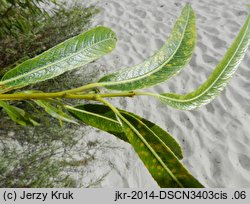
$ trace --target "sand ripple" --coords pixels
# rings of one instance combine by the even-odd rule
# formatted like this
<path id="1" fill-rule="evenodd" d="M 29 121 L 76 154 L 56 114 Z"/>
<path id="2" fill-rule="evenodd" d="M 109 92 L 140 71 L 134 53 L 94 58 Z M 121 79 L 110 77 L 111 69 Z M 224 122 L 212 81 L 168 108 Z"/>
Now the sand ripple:
<path id="1" fill-rule="evenodd" d="M 129 99 L 112 100 L 116 105 L 143 116 L 155 122 L 175 136 L 180 143 L 184 151 L 184 158 L 183 162 L 187 167 L 206 187 L 250 187 L 250 91 L 249 72 L 250 56 L 249 50 L 236 75 L 224 92 L 210 104 L 195 111 L 179 111 L 166 106 L 153 99 L 145 97 Z M 95 65 L 100 66 L 100 76 L 126 66 L 130 66 L 140 62 L 160 48 L 164 42 L 186 1 L 168 0 L 169 1 L 153 0 L 93 0 L 89 3 L 94 3 L 103 9 L 101 13 L 94 21 L 92 26 L 103 25 L 111 27 L 118 35 L 119 41 L 114 52 L 108 56 L 98 61 Z M 247 15 L 247 0 L 238 1 L 232 0 L 227 1 L 215 0 L 199 0 L 190 2 L 197 14 L 198 38 L 194 56 L 189 65 L 176 77 L 163 84 L 150 89 L 156 92 L 174 91 L 180 93 L 192 91 L 202 84 L 211 73 L 237 34 Z M 103 182 L 100 186 L 139 187 L 147 187 L 156 185 L 128 144 L 119 143 L 124 149 L 121 157 L 111 156 L 114 160 L 117 167 Z M 94 134 L 100 138 L 102 134 Z"/>

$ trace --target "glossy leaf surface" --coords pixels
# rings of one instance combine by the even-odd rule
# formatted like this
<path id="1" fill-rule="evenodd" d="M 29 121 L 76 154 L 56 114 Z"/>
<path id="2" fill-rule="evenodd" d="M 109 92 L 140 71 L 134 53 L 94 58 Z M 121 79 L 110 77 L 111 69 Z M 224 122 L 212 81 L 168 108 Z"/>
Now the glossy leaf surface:
<path id="1" fill-rule="evenodd" d="M 132 115 L 128 114 L 125 116 L 117 114 L 122 124 L 125 133 L 129 141 L 144 164 L 152 176 L 156 181 L 160 187 L 166 188 L 171 187 L 178 187 L 199 188 L 204 187 L 198 181 L 198 180 L 191 175 L 178 159 L 173 153 L 168 146 L 165 145 L 160 138 L 156 136 L 153 132 L 138 119 Z"/>
<path id="2" fill-rule="evenodd" d="M 93 104 L 87 104 L 74 107 L 77 109 L 68 109 L 73 115 L 75 117 L 81 121 L 87 124 L 107 132 L 116 136 L 120 139 L 125 140 L 123 141 L 129 142 L 124 132 L 113 111 L 108 107 L 103 105 Z M 182 152 L 180 146 L 172 136 L 161 128 L 155 124 L 134 114 L 123 110 L 119 110 L 123 116 L 129 115 L 132 116 L 138 120 L 146 127 L 151 131 L 154 136 L 152 137 L 159 137 L 165 145 L 169 147 L 174 154 L 180 159 L 183 158 Z"/>

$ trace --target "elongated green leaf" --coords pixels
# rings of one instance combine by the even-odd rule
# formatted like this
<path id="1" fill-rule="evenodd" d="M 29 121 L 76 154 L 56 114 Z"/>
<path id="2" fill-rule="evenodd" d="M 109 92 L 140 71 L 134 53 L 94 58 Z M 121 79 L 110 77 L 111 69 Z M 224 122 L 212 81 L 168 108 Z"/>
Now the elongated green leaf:
<path id="1" fill-rule="evenodd" d="M 74 108 L 72 107 L 68 107 L 68 110 L 72 115 L 73 116 L 86 124 L 102 130 L 114 135 L 123 140 L 127 142 L 127 139 L 124 133 L 120 124 L 116 119 L 115 114 L 111 111 L 109 107 L 101 105 L 93 104 L 87 104 L 83 105 L 79 105 Z"/>
<path id="2" fill-rule="evenodd" d="M 48 114 L 57 119 L 60 121 L 62 120 L 63 121 L 72 123 L 76 124 L 78 123 L 74 121 L 72 117 L 71 117 L 60 109 L 53 106 L 52 104 L 45 100 L 34 100 L 35 103 L 41 107 L 44 108 L 44 109 Z"/>
<path id="3" fill-rule="evenodd" d="M 165 145 L 169 147 L 172 152 L 179 158 L 177 159 L 182 159 L 183 157 L 182 151 L 180 146 L 174 138 L 167 132 L 157 125 L 133 113 L 122 110 L 119 109 L 120 113 L 129 120 L 131 116 L 141 123 L 144 127 L 148 129 L 152 134 L 153 135 L 161 140 Z"/>
<path id="4" fill-rule="evenodd" d="M 196 91 L 189 93 L 185 95 L 181 95 L 173 93 L 167 93 L 159 95 L 160 100 L 165 103 L 175 108 L 187 110 L 191 110 L 206 104 L 212 101 L 225 87 L 237 69 L 239 65 L 242 60 L 247 49 L 250 41 L 250 14 L 248 17 L 244 25 L 236 38 L 226 53 L 224 57 L 213 72 L 206 82 L 199 87 Z"/>
<path id="5" fill-rule="evenodd" d="M 106 76 L 99 80 L 106 88 L 120 90 L 133 90 L 148 87 L 164 81 L 176 74 L 188 63 L 191 58 L 195 46 L 196 40 L 196 34 L 195 15 L 190 5 L 188 3 L 183 10 L 180 16 L 175 25 L 171 34 L 162 48 L 151 57 L 144 62 L 133 67 L 122 69 L 115 73 Z"/>
<path id="6" fill-rule="evenodd" d="M 31 125 L 34 126 L 38 126 L 39 124 L 34 120 L 23 110 L 17 107 L 10 105 L 9 104 L 5 102 L 0 100 L 0 107 L 1 107 L 5 110 L 8 115 L 13 121 L 18 123 L 19 124 L 23 126 Z"/>
<path id="7" fill-rule="evenodd" d="M 114 32 L 108 28 L 102 27 L 97 27 L 77 36 L 66 41 L 52 48 L 38 56 L 34 58 L 28 60 L 24 62 L 8 72 L 4 75 L 0 84 L 0 93 L 6 92 L 10 90 L 18 88 L 23 87 L 30 84 L 36 83 L 50 79 L 64 73 L 65 72 L 77 68 L 93 61 L 99 58 L 108 53 L 115 47 L 116 41 L 116 37 Z"/>
<path id="8" fill-rule="evenodd" d="M 153 132 L 138 119 L 132 115 L 127 114 L 125 117 L 120 114 L 117 114 L 120 119 L 125 133 L 129 141 L 152 176 L 156 181 L 160 187 L 178 187 L 199 188 L 203 187 L 187 170 L 179 161 L 177 157 L 173 153 L 168 146 L 165 145 L 160 138 L 156 137 Z"/>
<path id="9" fill-rule="evenodd" d="M 103 105 L 93 104 L 86 104 L 75 107 L 75 109 L 69 109 L 70 113 L 75 117 L 81 121 L 87 124 L 97 128 L 105 131 L 116 136 L 120 139 L 125 140 L 123 141 L 129 142 L 120 124 L 117 120 L 115 115 L 109 107 Z M 152 137 L 156 137 L 160 138 L 165 145 L 169 147 L 174 154 L 180 159 L 184 158 L 183 157 L 181 149 L 179 145 L 173 137 L 161 128 L 153 123 L 134 114 L 123 110 L 119 110 L 124 117 L 127 115 L 132 116 L 138 120 L 147 128 L 152 132 Z"/>

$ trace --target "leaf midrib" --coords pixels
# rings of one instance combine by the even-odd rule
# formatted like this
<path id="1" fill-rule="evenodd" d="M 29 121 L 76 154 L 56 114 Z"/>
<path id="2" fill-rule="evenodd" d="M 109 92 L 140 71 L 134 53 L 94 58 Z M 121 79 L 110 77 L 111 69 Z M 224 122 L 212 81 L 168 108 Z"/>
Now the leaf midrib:
<path id="1" fill-rule="evenodd" d="M 128 113 L 123 111 L 119 110 L 122 114 L 125 114 L 131 117 L 132 117 L 140 123 L 150 132 L 154 135 L 167 150 L 171 153 L 172 153 L 172 154 L 175 158 L 175 159 L 179 161 L 179 159 L 175 154 L 170 148 L 170 147 L 167 146 L 158 135 L 143 122 L 131 114 Z M 183 167 L 184 169 L 184 166 Z"/>
<path id="2" fill-rule="evenodd" d="M 170 57 L 170 58 L 161 65 L 158 68 L 154 69 L 146 74 L 138 76 L 138 77 L 131 78 L 127 80 L 118 81 L 114 82 L 102 82 L 103 86 L 107 86 L 111 85 L 122 84 L 135 81 L 139 80 L 146 77 L 150 76 L 159 70 L 164 66 L 171 60 L 172 60 L 172 59 L 179 49 L 182 42 L 183 42 L 183 37 L 184 39 L 185 32 L 187 28 L 188 23 L 190 19 L 191 7 L 189 6 L 188 14 L 187 19 L 185 26 L 184 31 L 182 34 L 181 40 L 180 41 L 178 45 L 176 50 L 175 51 Z"/>
<path id="3" fill-rule="evenodd" d="M 131 123 L 126 120 L 122 114 L 125 114 L 130 116 L 134 118 L 138 121 L 138 119 L 127 113 L 123 111 L 120 111 L 119 116 L 133 131 L 134 133 L 138 135 L 139 133 L 139 137 L 145 145 L 154 156 L 159 162 L 162 166 L 168 173 L 175 182 L 181 187 L 183 187 L 183 185 L 181 183 L 175 176 L 162 160 L 143 137 L 134 127 Z M 98 117 L 103 118 L 107 120 L 111 121 L 117 124 L 123 126 L 119 122 L 107 117 L 90 112 L 80 109 L 69 106 L 66 107 L 69 109 L 74 110 L 78 112 L 82 112 L 85 113 Z M 166 145 L 159 139 L 160 138 L 156 135 L 150 130 L 160 141 L 165 147 Z M 143 123 L 142 125 L 148 129 L 149 131 L 149 128 Z M 178 160 L 174 153 L 173 154 L 176 158 Z M 172 152 L 171 150 L 168 151 Z M 169 149 L 168 146 L 167 148 Z"/>
<path id="4" fill-rule="evenodd" d="M 180 182 L 171 171 L 162 160 L 154 150 L 149 144 L 146 140 L 134 126 L 125 118 L 120 114 L 119 113 L 119 117 L 132 129 L 134 133 L 138 135 L 140 140 L 142 141 L 149 150 L 162 166 L 168 173 L 177 184 L 181 187 L 183 187 L 183 186 Z"/>
<path id="5" fill-rule="evenodd" d="M 68 108 L 75 111 L 84 113 L 92 115 L 96 117 L 102 118 L 106 120 L 108 120 L 119 125 L 121 124 L 119 122 L 112 119 L 111 118 L 96 114 L 88 111 L 72 107 L 68 107 L 67 105 L 67 109 Z"/>
<path id="6" fill-rule="evenodd" d="M 235 56 L 236 54 L 243 42 L 246 34 L 248 30 L 249 24 L 249 22 L 246 28 L 243 36 L 239 44 L 238 45 L 236 50 L 231 58 L 225 67 L 222 71 L 214 81 L 206 90 L 202 92 L 198 95 L 189 99 L 177 99 L 169 97 L 162 95 L 160 95 L 158 96 L 172 101 L 181 102 L 189 102 L 201 97 L 209 91 L 219 79 L 221 76 L 226 70 L 228 66 L 231 62 Z"/>
<path id="7" fill-rule="evenodd" d="M 110 37 L 106 39 L 98 42 L 94 44 L 93 44 L 90 46 L 79 51 L 60 60 L 54 62 L 45 66 L 41 67 L 37 69 L 32 70 L 34 71 L 27 72 L 24 74 L 8 79 L 0 82 L 0 85 L 5 85 L 5 84 L 19 79 L 25 77 L 29 75 L 40 71 L 48 68 L 49 67 L 50 67 L 56 64 L 64 61 L 70 58 L 79 54 L 80 53 L 85 51 L 86 50 L 93 48 L 93 47 L 110 40 L 115 40 L 114 38 Z"/>

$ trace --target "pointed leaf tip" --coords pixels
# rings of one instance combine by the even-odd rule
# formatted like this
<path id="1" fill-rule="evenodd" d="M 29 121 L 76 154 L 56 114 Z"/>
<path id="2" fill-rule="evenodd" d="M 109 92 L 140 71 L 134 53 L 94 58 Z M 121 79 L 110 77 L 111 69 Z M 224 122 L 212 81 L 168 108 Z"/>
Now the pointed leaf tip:
<path id="1" fill-rule="evenodd" d="M 228 83 L 236 71 L 246 52 L 250 42 L 250 13 L 246 20 L 244 25 L 240 31 L 236 38 L 220 62 L 205 83 L 204 83 L 196 90 L 190 93 L 183 95 L 172 93 L 165 93 L 157 96 L 164 103 L 178 109 L 189 110 L 195 109 L 203 105 L 210 103 L 217 95 L 221 93 Z"/>
<path id="2" fill-rule="evenodd" d="M 159 186 L 164 188 L 175 187 L 181 188 L 185 187 L 194 188 L 202 188 L 203 186 L 197 179 L 193 177 L 172 152 L 169 147 L 164 144 L 150 129 L 137 118 L 132 115 L 126 114 L 126 116 L 116 114 L 121 120 L 123 129 L 130 143 L 133 147 L 148 170 Z"/>
<path id="3" fill-rule="evenodd" d="M 172 31 L 166 42 L 161 49 L 143 63 L 136 65 L 132 67 L 122 69 L 117 72 L 105 76 L 99 80 L 105 87 L 109 89 L 124 90 L 132 90 L 144 88 L 163 82 L 180 72 L 185 65 L 189 62 L 192 56 L 195 47 L 196 41 L 196 23 L 195 14 L 192 9 L 190 5 L 186 5 L 182 11 L 180 16 L 176 22 Z"/>

